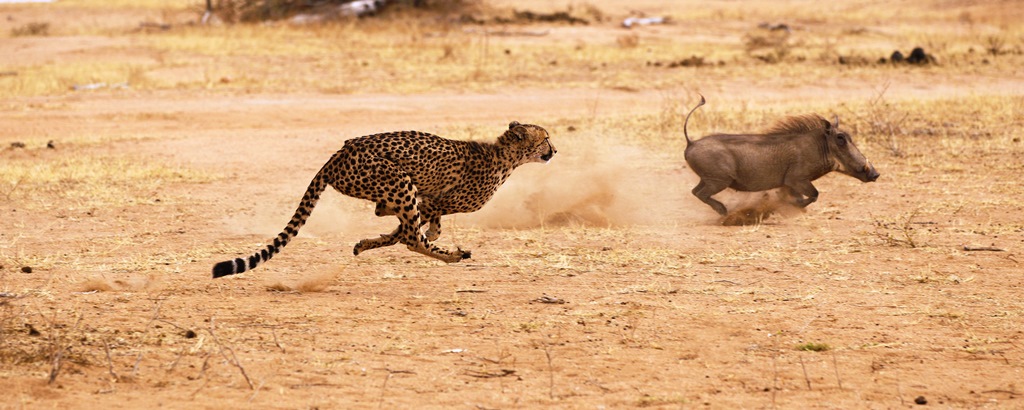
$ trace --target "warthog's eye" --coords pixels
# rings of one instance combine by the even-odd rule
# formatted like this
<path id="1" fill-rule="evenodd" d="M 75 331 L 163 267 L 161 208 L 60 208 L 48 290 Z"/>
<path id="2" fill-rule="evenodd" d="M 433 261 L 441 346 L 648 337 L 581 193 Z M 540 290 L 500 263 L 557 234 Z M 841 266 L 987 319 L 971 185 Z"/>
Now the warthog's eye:
<path id="1" fill-rule="evenodd" d="M 844 134 L 837 134 L 837 141 L 839 146 L 843 146 L 846 144 L 847 140 L 847 136 Z"/>

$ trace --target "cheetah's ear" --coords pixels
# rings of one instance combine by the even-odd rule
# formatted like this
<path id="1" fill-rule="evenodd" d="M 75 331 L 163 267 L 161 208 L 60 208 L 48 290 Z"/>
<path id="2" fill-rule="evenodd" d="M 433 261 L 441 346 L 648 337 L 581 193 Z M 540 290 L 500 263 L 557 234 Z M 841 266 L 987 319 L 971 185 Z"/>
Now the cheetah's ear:
<path id="1" fill-rule="evenodd" d="M 515 141 L 522 141 L 526 136 L 526 130 L 518 121 L 514 121 L 509 124 L 509 133 L 511 134 Z"/>

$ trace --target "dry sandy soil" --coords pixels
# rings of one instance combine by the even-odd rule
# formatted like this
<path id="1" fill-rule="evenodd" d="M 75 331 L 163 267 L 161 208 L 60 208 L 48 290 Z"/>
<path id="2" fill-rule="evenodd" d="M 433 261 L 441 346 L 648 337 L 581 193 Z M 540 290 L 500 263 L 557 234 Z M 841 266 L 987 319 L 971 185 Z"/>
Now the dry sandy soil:
<path id="1" fill-rule="evenodd" d="M 945 140 L 907 133 L 901 156 L 891 155 L 882 143 L 860 143 L 883 177 L 871 185 L 834 174 L 817 181 L 822 197 L 807 209 L 746 227 L 722 226 L 713 211 L 688 193 L 697 180 L 677 153 L 634 141 L 625 127 L 603 126 L 600 118 L 650 115 L 665 111 L 665 90 L 525 88 L 496 92 L 429 92 L 407 95 L 187 90 L 105 90 L 7 98 L 0 113 L 0 167 L 29 181 L 61 164 L 82 164 L 83 170 L 53 176 L 48 187 L 0 181 L 0 408 L 631 408 L 1024 408 L 1024 276 L 1019 253 L 1024 245 L 1024 189 L 1020 185 L 1022 86 L 1020 69 L 997 76 L 932 71 L 922 74 L 893 72 L 888 96 L 913 95 L 917 103 L 956 98 L 1003 98 L 1012 103 L 1006 124 L 969 128 L 950 118 Z M 352 257 L 352 244 L 391 230 L 393 218 L 374 218 L 372 205 L 327 192 L 301 234 L 281 254 L 255 271 L 212 281 L 209 270 L 215 262 L 249 254 L 279 232 L 317 168 L 349 137 L 408 128 L 486 140 L 497 136 L 511 119 L 548 126 L 559 152 L 550 164 L 523 165 L 482 212 L 446 218 L 440 245 L 474 250 L 472 260 L 446 265 L 395 246 Z M 877 79 L 839 78 L 827 85 L 753 87 L 743 78 L 719 78 L 713 85 L 687 84 L 718 106 L 783 107 L 795 100 L 821 99 L 826 106 L 869 99 L 879 91 Z M 32 38 L 32 58 L 67 56 L 69 45 L 109 41 L 73 36 Z M 696 115 L 690 134 L 712 132 Z M 614 38 L 617 26 L 588 29 Z M 725 193 L 732 204 L 745 200 L 742 195 Z M 579 30 L 554 24 L 548 30 Z"/>

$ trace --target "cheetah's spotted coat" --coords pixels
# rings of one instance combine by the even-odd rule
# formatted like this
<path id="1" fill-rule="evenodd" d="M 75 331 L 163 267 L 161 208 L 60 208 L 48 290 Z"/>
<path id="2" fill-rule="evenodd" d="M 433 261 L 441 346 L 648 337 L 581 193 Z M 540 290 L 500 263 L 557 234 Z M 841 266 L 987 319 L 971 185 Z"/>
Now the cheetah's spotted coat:
<path id="1" fill-rule="evenodd" d="M 213 268 L 213 278 L 245 272 L 270 259 L 294 237 L 305 223 L 324 190 L 329 186 L 346 195 L 376 202 L 376 216 L 396 215 L 401 223 L 393 232 L 358 242 L 352 251 L 356 255 L 366 250 L 403 243 L 411 250 L 450 263 L 471 257 L 470 252 L 459 249 L 450 251 L 431 244 L 441 233 L 440 217 L 444 215 L 477 211 L 485 204 L 516 167 L 529 162 L 547 162 L 556 152 L 545 129 L 535 125 L 513 122 L 496 143 L 451 140 L 416 131 L 404 131 L 370 135 L 349 140 L 332 156 L 311 181 L 294 215 L 282 232 L 268 245 L 247 258 L 238 258 L 218 263 Z M 424 233 L 421 228 L 428 223 L 429 227 Z"/>

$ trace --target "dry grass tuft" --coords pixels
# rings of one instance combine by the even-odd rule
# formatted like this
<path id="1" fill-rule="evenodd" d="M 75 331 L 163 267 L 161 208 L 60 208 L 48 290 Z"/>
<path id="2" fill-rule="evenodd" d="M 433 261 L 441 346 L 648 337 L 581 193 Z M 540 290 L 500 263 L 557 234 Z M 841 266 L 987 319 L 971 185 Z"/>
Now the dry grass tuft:
<path id="1" fill-rule="evenodd" d="M 11 37 L 32 36 L 45 36 L 49 35 L 50 24 L 46 22 L 31 22 L 22 26 L 11 29 Z"/>

